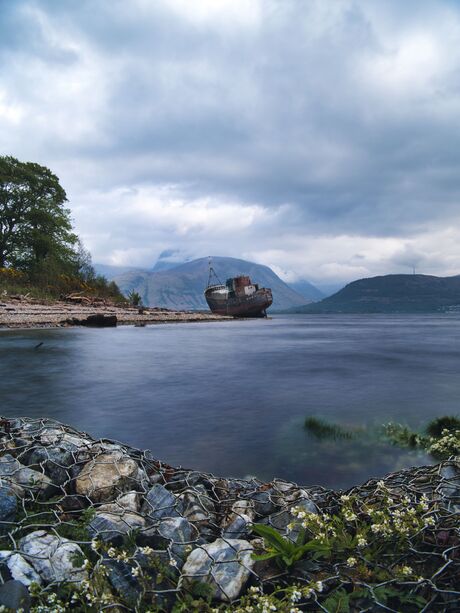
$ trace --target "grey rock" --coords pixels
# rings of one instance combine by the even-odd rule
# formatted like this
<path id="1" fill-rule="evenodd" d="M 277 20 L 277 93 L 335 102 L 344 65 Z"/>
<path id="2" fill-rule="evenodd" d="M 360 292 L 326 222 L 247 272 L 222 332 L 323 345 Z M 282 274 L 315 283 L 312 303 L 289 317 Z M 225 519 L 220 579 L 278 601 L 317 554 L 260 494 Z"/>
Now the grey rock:
<path id="1" fill-rule="evenodd" d="M 171 517 L 180 517 L 184 510 L 184 502 L 178 499 L 161 484 L 155 484 L 146 495 L 141 509 L 142 513 L 152 521 L 156 521 Z"/>
<path id="2" fill-rule="evenodd" d="M 91 538 L 96 538 L 105 542 L 109 542 L 113 544 L 121 544 L 125 536 L 134 530 L 143 530 L 146 526 L 146 520 L 138 514 L 129 511 L 117 512 L 98 512 L 88 525 L 88 531 Z"/>
<path id="3" fill-rule="evenodd" d="M 456 469 L 453 465 L 449 463 L 442 466 L 440 470 L 440 476 L 442 477 L 442 481 L 439 487 L 439 493 L 444 497 L 449 499 L 460 495 L 460 470 Z"/>
<path id="4" fill-rule="evenodd" d="M 192 581 L 199 581 L 209 584 L 213 589 L 213 597 L 223 601 L 232 601 L 238 598 L 250 576 L 254 565 L 251 555 L 253 551 L 252 545 L 244 540 L 232 539 L 226 540 L 219 538 L 215 542 L 201 546 L 190 553 L 182 570 L 182 578 L 185 583 Z"/>
<path id="5" fill-rule="evenodd" d="M 27 462 L 28 466 L 33 469 L 43 471 L 52 481 L 55 485 L 62 485 L 70 480 L 71 477 L 68 469 L 76 462 L 71 452 L 63 448 L 35 447 L 28 457 Z"/>
<path id="6" fill-rule="evenodd" d="M 140 505 L 141 497 L 139 493 L 134 491 L 131 491 L 121 495 L 112 503 L 100 505 L 97 509 L 98 512 L 121 513 L 125 511 L 129 511 L 135 513 L 140 510 Z"/>
<path id="7" fill-rule="evenodd" d="M 0 605 L 8 609 L 15 611 L 21 610 L 27 613 L 30 609 L 31 599 L 27 588 L 19 581 L 14 580 L 5 582 L 3 585 L 0 585 Z"/>
<path id="8" fill-rule="evenodd" d="M 249 498 L 254 502 L 254 508 L 256 515 L 261 516 L 266 516 L 276 512 L 280 510 L 280 505 L 276 503 L 279 499 L 279 494 L 275 489 L 271 488 L 270 489 L 257 492 L 251 494 Z"/>
<path id="9" fill-rule="evenodd" d="M 19 486 L 23 489 L 25 493 L 30 493 L 42 499 L 47 499 L 57 490 L 49 478 L 41 472 L 33 470 L 23 465 L 10 454 L 6 454 L 0 458 L 0 478 L 13 485 L 14 484 Z"/>
<path id="10" fill-rule="evenodd" d="M 24 585 L 27 586 L 34 582 L 40 585 L 42 582 L 40 575 L 35 570 L 20 554 L 9 551 L 0 551 L 0 564 L 5 565 L 8 569 L 10 575 L 12 579 L 19 581 Z"/>
<path id="11" fill-rule="evenodd" d="M 300 531 L 300 527 L 296 518 L 292 513 L 292 507 L 299 507 L 308 512 L 318 514 L 318 510 L 315 504 L 310 499 L 300 498 L 296 502 L 290 509 L 281 511 L 270 515 L 260 523 L 268 524 L 277 530 L 284 536 L 288 538 L 293 542 L 295 542 Z M 295 525 L 294 530 L 288 530 L 288 525 L 294 523 Z"/>
<path id="12" fill-rule="evenodd" d="M 225 528 L 223 532 L 222 537 L 226 539 L 244 539 L 249 535 L 252 522 L 251 518 L 247 515 L 242 513 L 236 516 Z"/>
<path id="13" fill-rule="evenodd" d="M 76 544 L 63 537 L 58 537 L 47 533 L 43 530 L 37 530 L 23 537 L 19 542 L 19 548 L 22 554 L 25 558 L 35 569 L 46 583 L 57 581 L 79 582 L 87 578 L 87 573 L 83 567 L 83 561 L 84 557 L 81 548 Z"/>
<path id="14" fill-rule="evenodd" d="M 164 519 L 160 524 L 158 528 L 158 534 L 168 542 L 169 549 L 174 557 L 178 567 L 182 566 L 184 561 L 187 556 L 187 546 L 199 536 L 196 530 L 186 518 L 179 517 Z"/>
<path id="15" fill-rule="evenodd" d="M 49 427 L 42 430 L 39 437 L 40 442 L 45 445 L 49 445 L 57 447 L 61 447 L 70 451 L 79 451 L 83 449 L 89 450 L 94 443 L 90 438 L 79 434 L 65 431 L 62 427 Z"/>
<path id="16" fill-rule="evenodd" d="M 133 567 L 125 562 L 115 560 L 108 558 L 104 558 L 103 565 L 106 569 L 108 578 L 113 587 L 124 600 L 134 609 L 135 609 L 142 592 L 139 583 L 132 574 Z"/>
<path id="17" fill-rule="evenodd" d="M 0 484 L 0 523 L 6 522 L 7 524 L 14 521 L 17 511 L 17 499 L 14 491 L 10 485 L 6 484 Z M 8 528 L 8 525 L 1 527 Z"/>
<path id="18" fill-rule="evenodd" d="M 204 485 L 199 484 L 193 489 L 187 490 L 178 496 L 179 500 L 182 502 L 184 510 L 183 514 L 189 521 L 194 522 L 215 521 L 215 506 L 213 501 L 210 497 Z"/>

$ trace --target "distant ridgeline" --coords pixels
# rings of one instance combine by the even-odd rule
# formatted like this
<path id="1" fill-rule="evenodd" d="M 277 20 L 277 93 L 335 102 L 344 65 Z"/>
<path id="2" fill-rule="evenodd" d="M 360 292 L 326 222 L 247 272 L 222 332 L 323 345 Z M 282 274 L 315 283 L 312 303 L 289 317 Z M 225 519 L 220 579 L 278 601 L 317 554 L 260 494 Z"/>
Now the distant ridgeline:
<path id="1" fill-rule="evenodd" d="M 156 265 L 153 270 L 123 270 L 106 266 L 99 268 L 107 277 L 114 280 L 126 296 L 131 290 L 140 294 L 145 305 L 160 306 L 173 309 L 209 310 L 203 294 L 208 278 L 208 258 L 200 258 L 195 260 L 174 265 L 166 269 L 164 264 L 160 266 Z M 285 284 L 269 267 L 239 259 L 227 257 L 213 257 L 211 262 L 222 283 L 228 278 L 242 274 L 249 275 L 253 282 L 272 289 L 274 300 L 269 312 L 301 306 L 320 298 L 324 295 L 315 287 L 307 282 L 302 283 L 301 293 Z"/>
<path id="2" fill-rule="evenodd" d="M 396 274 L 363 279 L 358 280 L 347 285 L 341 290 L 333 295 L 319 302 L 288 310 L 297 313 L 425 313 L 455 311 L 460 311 L 460 275 L 449 277 L 438 277 L 418 274 L 414 275 Z"/>

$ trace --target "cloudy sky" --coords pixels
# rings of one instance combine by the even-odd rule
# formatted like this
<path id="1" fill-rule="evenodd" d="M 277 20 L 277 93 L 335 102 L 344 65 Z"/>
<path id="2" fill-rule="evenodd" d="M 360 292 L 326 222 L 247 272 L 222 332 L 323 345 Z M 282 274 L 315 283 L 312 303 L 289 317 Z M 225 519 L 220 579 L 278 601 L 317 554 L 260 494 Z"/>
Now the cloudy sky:
<path id="1" fill-rule="evenodd" d="M 318 284 L 339 283 L 370 275 L 416 270 L 428 274 L 460 274 L 460 1 L 454 0 L 156 0 L 0 0 L 0 152 L 47 165 L 58 175 L 67 192 L 75 226 L 96 262 L 151 267 L 164 249 L 177 249 L 184 258 L 211 254 L 241 257 L 270 265 L 287 279 L 306 278 Z"/>

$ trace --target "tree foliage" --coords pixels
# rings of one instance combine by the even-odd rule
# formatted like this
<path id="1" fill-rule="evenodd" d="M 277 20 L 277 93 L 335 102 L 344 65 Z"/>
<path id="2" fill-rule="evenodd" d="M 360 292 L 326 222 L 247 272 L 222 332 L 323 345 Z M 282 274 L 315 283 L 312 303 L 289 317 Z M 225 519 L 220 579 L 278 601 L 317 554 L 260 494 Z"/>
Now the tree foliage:
<path id="1" fill-rule="evenodd" d="M 66 194 L 57 177 L 47 168 L 36 163 L 22 162 L 10 156 L 0 157 L 0 267 L 9 265 L 19 269 L 30 271 L 38 267 L 47 259 L 54 259 L 63 263 L 74 263 L 76 256 L 75 246 L 79 238 L 72 232 L 70 212 L 64 205 L 67 200 Z"/>
<path id="2" fill-rule="evenodd" d="M 69 209 L 64 206 L 67 201 L 66 192 L 60 184 L 58 177 L 45 167 L 33 162 L 22 162 L 11 156 L 1 156 L 0 161 L 0 270 L 14 270 L 24 274 L 36 285 L 47 288 L 86 289 L 90 286 L 101 293 L 121 298 L 121 294 L 115 284 L 108 284 L 104 277 L 97 276 L 91 263 L 91 256 L 73 230 Z"/>

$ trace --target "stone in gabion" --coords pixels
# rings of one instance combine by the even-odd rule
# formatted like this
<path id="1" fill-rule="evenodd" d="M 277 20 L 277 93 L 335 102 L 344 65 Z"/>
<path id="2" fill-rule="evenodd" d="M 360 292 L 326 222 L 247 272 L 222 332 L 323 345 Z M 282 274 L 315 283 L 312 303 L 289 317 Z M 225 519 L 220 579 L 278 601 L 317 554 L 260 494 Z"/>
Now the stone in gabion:
<path id="1" fill-rule="evenodd" d="M 12 580 L 0 585 L 0 606 L 5 607 L 7 610 L 28 612 L 30 609 L 31 598 L 27 589 L 20 581 Z"/>
<path id="2" fill-rule="evenodd" d="M 88 532 L 91 538 L 99 539 L 105 542 L 109 542 L 115 545 L 122 544 L 124 536 L 135 530 L 143 530 L 146 526 L 146 521 L 140 515 L 127 511 L 121 512 L 118 509 L 118 512 L 97 512 L 95 517 L 91 521 L 88 526 Z"/>
<path id="3" fill-rule="evenodd" d="M 276 512 L 280 510 L 279 504 L 278 506 L 275 501 L 279 499 L 279 495 L 277 491 L 272 488 L 270 489 L 253 493 L 249 497 L 254 503 L 254 508 L 256 515 L 261 516 L 266 516 Z"/>
<path id="4" fill-rule="evenodd" d="M 15 519 L 17 511 L 17 499 L 15 493 L 11 487 L 6 484 L 0 486 L 0 522 L 11 522 Z M 8 526 L 3 526 L 4 529 L 8 528 Z"/>
<path id="5" fill-rule="evenodd" d="M 182 569 L 182 576 L 185 583 L 192 581 L 202 581 L 213 587 L 213 597 L 223 601 L 232 601 L 239 596 L 250 576 L 254 565 L 251 555 L 253 551 L 252 545 L 245 540 L 231 539 L 225 540 L 220 538 L 212 543 L 204 545 L 192 551 Z"/>
<path id="6" fill-rule="evenodd" d="M 251 529 L 252 521 L 250 517 L 244 514 L 239 514 L 226 526 L 223 532 L 222 537 L 226 539 L 240 539 L 248 537 Z"/>
<path id="7" fill-rule="evenodd" d="M 183 514 L 184 504 L 179 500 L 161 484 L 155 484 L 148 492 L 145 497 L 145 501 L 141 510 L 144 515 L 153 522 L 170 517 L 177 517 Z"/>
<path id="8" fill-rule="evenodd" d="M 19 542 L 19 548 L 22 554 L 26 559 L 34 568 L 46 583 L 58 581 L 78 582 L 87 579 L 87 573 L 84 569 L 83 564 L 84 557 L 81 548 L 76 544 L 63 537 L 58 537 L 47 533 L 43 530 L 37 530 L 22 538 Z"/>
<path id="9" fill-rule="evenodd" d="M 141 488 L 142 475 L 140 475 L 140 470 L 136 462 L 126 455 L 119 451 L 108 453 L 103 453 L 97 456 L 85 465 L 79 474 L 76 480 L 76 492 L 81 495 L 85 495 L 94 502 L 107 502 L 114 499 L 121 493 L 137 488 Z"/>
<path id="10" fill-rule="evenodd" d="M 0 478 L 7 482 L 18 486 L 26 494 L 38 495 L 40 499 L 48 499 L 56 490 L 49 477 L 41 472 L 30 469 L 22 464 L 10 454 L 6 454 L 0 458 Z"/>
<path id="11" fill-rule="evenodd" d="M 28 456 L 27 461 L 27 465 L 33 469 L 43 471 L 52 481 L 55 485 L 61 485 L 69 481 L 70 475 L 68 470 L 75 462 L 73 455 L 68 451 L 64 449 L 41 447 L 35 447 Z"/>
<path id="12" fill-rule="evenodd" d="M 9 551 L 0 551 L 0 564 L 7 567 L 8 572 L 12 579 L 19 581 L 26 586 L 30 586 L 31 583 L 36 583 L 40 585 L 42 582 L 40 575 L 35 570 L 20 554 Z"/>

